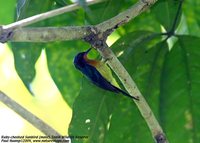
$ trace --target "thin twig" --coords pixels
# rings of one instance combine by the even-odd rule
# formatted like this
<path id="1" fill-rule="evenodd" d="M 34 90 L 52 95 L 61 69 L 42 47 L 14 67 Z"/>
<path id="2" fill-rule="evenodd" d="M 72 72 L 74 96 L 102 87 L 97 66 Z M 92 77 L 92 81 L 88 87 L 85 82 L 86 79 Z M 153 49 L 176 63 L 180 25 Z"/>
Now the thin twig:
<path id="1" fill-rule="evenodd" d="M 74 3 L 74 4 L 69 5 L 61 8 L 50 11 L 40 14 L 30 17 L 27 18 L 16 22 L 8 25 L 3 26 L 3 28 L 4 30 L 9 29 L 13 29 L 26 26 L 32 24 L 49 18 L 54 17 L 61 14 L 68 12 L 73 11 L 80 8 L 81 7 L 78 3 Z M 86 0 L 87 4 L 90 5 L 95 4 L 103 1 L 101 0 Z"/>
<path id="2" fill-rule="evenodd" d="M 0 92 L 0 101 L 4 102 L 3 103 L 14 111 L 22 117 L 29 122 L 35 127 L 45 134 L 45 135 L 52 136 L 52 135 L 55 136 L 61 136 L 61 135 L 47 124 L 43 121 L 33 114 L 16 102 L 1 91 Z"/>

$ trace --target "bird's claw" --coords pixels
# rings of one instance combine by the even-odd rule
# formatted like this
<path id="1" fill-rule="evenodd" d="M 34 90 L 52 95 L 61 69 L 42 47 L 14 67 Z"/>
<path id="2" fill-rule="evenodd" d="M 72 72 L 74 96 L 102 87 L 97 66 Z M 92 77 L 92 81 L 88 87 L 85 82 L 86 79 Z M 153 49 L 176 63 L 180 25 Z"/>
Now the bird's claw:
<path id="1" fill-rule="evenodd" d="M 109 61 L 113 59 L 114 58 L 104 58 L 103 57 L 102 62 L 107 63 Z"/>

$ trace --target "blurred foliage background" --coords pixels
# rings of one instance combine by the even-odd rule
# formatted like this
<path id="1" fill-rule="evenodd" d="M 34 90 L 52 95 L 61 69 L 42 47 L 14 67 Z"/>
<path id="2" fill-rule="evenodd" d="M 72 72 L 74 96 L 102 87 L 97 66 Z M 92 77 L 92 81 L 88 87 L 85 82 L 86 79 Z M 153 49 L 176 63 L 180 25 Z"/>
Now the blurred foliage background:
<path id="1" fill-rule="evenodd" d="M 133 101 L 125 97 L 99 89 L 90 83 L 74 68 L 73 59 L 76 54 L 89 48 L 91 46 L 81 40 L 60 42 L 58 41 L 47 43 L 16 43 L 1 44 L 0 51 L 0 90 L 4 92 L 12 98 L 51 126 L 63 135 L 83 136 L 88 136 L 88 140 L 78 139 L 72 142 L 119 142 L 134 143 L 132 142 L 149 143 L 154 142 L 149 130 Z M 195 143 L 200 143 L 200 109 L 199 111 L 200 100 L 199 96 L 200 90 L 200 52 L 199 48 L 200 38 L 200 2 L 197 0 L 190 1 L 174 0 L 159 0 L 152 8 L 118 29 L 111 35 L 107 41 L 129 73 L 146 99 L 164 130 L 170 142 Z M 97 24 L 116 15 L 125 10 L 134 4 L 137 0 L 108 0 L 88 7 L 83 0 L 78 1 L 82 7 L 78 10 L 68 13 L 30 25 L 30 27 L 85 25 Z M 7 0 L 7 2 L 0 0 L 0 5 L 4 6 L 0 10 L 0 24 L 3 25 L 37 14 L 61 7 L 73 3 L 69 0 Z M 12 134 L 42 134 L 42 133 L 8 109 L 1 102 L 0 107 L 0 118 L 3 129 L 0 134 L 11 133 L 14 128 L 18 130 Z M 101 59 L 94 49 L 89 56 L 93 58 Z M 7 119 L 19 120 L 19 124 Z M 113 73 L 113 78 L 117 78 Z M 22 125 L 19 127 L 14 127 L 17 125 Z M 166 35 L 170 37 L 167 40 Z"/>

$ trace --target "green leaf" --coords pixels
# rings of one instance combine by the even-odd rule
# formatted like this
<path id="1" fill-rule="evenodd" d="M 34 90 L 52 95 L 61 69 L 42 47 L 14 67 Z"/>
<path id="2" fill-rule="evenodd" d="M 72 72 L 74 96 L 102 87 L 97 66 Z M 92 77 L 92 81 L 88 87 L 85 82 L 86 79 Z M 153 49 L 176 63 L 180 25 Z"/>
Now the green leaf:
<path id="1" fill-rule="evenodd" d="M 158 21 L 159 21 L 161 25 L 163 25 L 166 30 L 166 31 L 170 31 L 173 25 L 176 15 L 180 1 L 181 0 L 160 0 L 153 6 L 152 11 L 152 12 L 156 17 Z M 182 14 L 180 14 L 177 20 L 177 22 L 174 28 L 176 29 L 179 24 L 180 20 L 180 15 Z"/>
<path id="2" fill-rule="evenodd" d="M 123 65 L 124 65 L 131 76 L 136 83 L 139 89 L 143 95 L 146 99 L 151 108 L 158 119 L 159 115 L 159 105 L 160 83 L 161 74 L 166 52 L 168 47 L 165 42 L 163 44 L 162 42 L 155 45 L 151 48 L 147 50 L 146 48 L 147 44 L 147 43 L 143 45 L 132 46 L 127 49 L 127 53 L 130 52 L 127 56 L 126 53 L 124 56 L 120 57 L 121 60 Z"/>
<path id="3" fill-rule="evenodd" d="M 13 14 L 15 10 L 16 1 L 14 0 L 7 0 L 6 2 L 6 4 L 4 0 L 0 0 L 1 9 L 0 10 L 0 25 L 7 24 L 8 24 L 14 21 L 13 18 Z"/>
<path id="4" fill-rule="evenodd" d="M 129 21 L 129 22 L 122 26 L 117 29 L 118 33 L 121 35 L 127 35 L 125 34 L 130 33 L 136 31 L 140 31 L 144 30 L 149 31 L 153 31 L 158 33 L 161 32 L 160 24 L 156 19 L 155 17 L 151 12 L 148 11 L 141 13 L 139 16 L 134 18 L 134 20 Z"/>
<path id="5" fill-rule="evenodd" d="M 80 94 L 77 98 L 74 103 L 73 110 L 73 114 L 72 121 L 70 125 L 69 132 L 70 136 L 88 136 L 88 138 L 85 142 L 98 142 L 102 143 L 119 142 L 127 142 L 125 143 L 139 142 L 144 143 L 149 142 L 153 143 L 153 139 L 146 124 L 144 120 L 141 116 L 138 110 L 133 101 L 126 97 L 115 95 L 109 92 L 112 95 L 107 95 L 105 91 L 100 89 L 84 80 L 82 88 Z M 167 49 L 166 43 L 156 44 L 157 38 L 154 33 L 143 31 L 137 31 L 137 32 L 126 34 L 128 35 L 119 39 L 111 48 L 115 51 L 117 55 L 122 51 L 124 52 L 119 58 L 125 66 L 133 78 L 142 90 L 147 98 L 156 114 L 158 114 L 159 88 L 161 70 Z M 84 142 L 83 140 L 72 141 L 77 142 Z"/>
<path id="6" fill-rule="evenodd" d="M 179 39 L 170 52 L 168 52 L 165 62 L 162 75 L 161 84 L 161 89 L 160 110 L 161 124 L 166 132 L 168 138 L 170 142 L 180 142 L 185 143 L 192 142 L 196 143 L 200 142 L 200 134 L 199 136 L 200 128 L 200 119 L 199 121 L 200 113 L 198 107 L 200 103 L 199 93 L 200 91 L 200 71 L 199 73 L 200 65 L 199 59 L 200 53 L 199 47 L 200 39 L 196 37 L 186 36 L 178 36 Z"/>
<path id="7" fill-rule="evenodd" d="M 54 42 L 50 43 L 41 44 L 29 43 L 12 43 L 12 49 L 14 54 L 15 60 L 15 65 L 17 72 L 24 83 L 31 93 L 30 85 L 29 86 L 35 76 L 35 64 L 39 56 L 40 56 L 41 50 L 47 48 L 47 54 L 50 55 L 47 62 L 49 67 L 50 73 L 58 88 L 69 105 L 73 105 L 72 104 L 77 94 L 79 87 L 76 83 L 77 78 L 81 78 L 76 74 L 72 74 L 73 68 L 72 61 L 73 63 L 73 56 L 75 56 L 75 51 L 76 47 L 84 47 L 84 45 L 76 42 Z M 63 14 L 58 17 L 56 17 L 42 21 L 33 26 L 59 26 L 69 24 L 67 25 L 76 24 L 82 24 L 82 11 L 78 11 L 76 12 L 68 13 L 67 15 Z M 22 18 L 46 11 L 55 7 L 54 2 L 44 1 L 45 5 L 40 5 L 41 1 L 30 1 L 30 3 L 23 8 L 23 12 L 21 13 L 20 18 Z M 70 75 L 70 77 L 66 79 L 66 75 Z M 69 88 L 69 87 L 74 84 L 73 88 Z M 63 58 L 59 57 L 63 53 Z M 69 48 L 69 53 L 66 47 L 70 47 Z M 56 62 L 55 58 L 58 58 Z M 70 66 L 65 66 L 68 64 Z M 75 50 L 70 49 L 71 48 Z M 59 59 L 59 64 L 58 62 Z"/>
<path id="8" fill-rule="evenodd" d="M 55 1 L 57 5 L 62 7 L 67 5 L 71 3 L 69 0 L 53 0 Z"/>
<path id="9" fill-rule="evenodd" d="M 12 49 L 14 56 L 15 68 L 18 74 L 22 80 L 29 91 L 33 94 L 32 90 L 31 89 L 30 84 L 35 76 L 36 73 L 35 68 L 35 64 L 37 60 L 40 55 L 42 48 L 42 44 L 30 44 L 32 45 L 25 43 L 12 43 Z M 28 46 L 30 47 L 27 47 Z"/>
<path id="10" fill-rule="evenodd" d="M 86 0 L 78 0 L 77 2 L 86 12 L 90 12 L 90 9 L 88 8 Z"/>
<path id="11" fill-rule="evenodd" d="M 15 67 L 18 74 L 27 88 L 32 93 L 31 89 L 30 88 L 30 84 L 34 78 L 36 73 L 35 72 L 35 64 L 37 60 L 40 55 L 42 48 L 44 48 L 45 44 L 33 43 L 19 43 L 13 42 L 12 44 L 11 42 L 12 51 L 14 55 L 15 63 Z M 41 6 L 40 1 L 28 1 L 30 2 L 26 2 L 25 6 L 24 6 L 22 11 L 21 9 L 21 14 L 19 15 L 19 19 L 22 19 L 48 10 L 54 4 L 51 2 L 47 2 L 42 5 Z M 34 25 L 40 26 L 44 26 L 45 23 L 39 23 Z"/>
<path id="12" fill-rule="evenodd" d="M 27 0 L 23 3 L 22 1 L 20 4 L 20 0 L 19 0 L 17 4 L 18 4 L 17 7 L 16 12 L 17 16 L 17 20 L 20 20 L 34 15 L 39 14 L 43 12 L 45 12 L 51 9 L 54 4 L 53 1 L 43 0 L 42 4 L 41 5 L 41 1 L 37 0 Z M 42 26 L 43 25 L 39 25 L 35 24 L 38 26 Z"/>
<path id="13" fill-rule="evenodd" d="M 120 60 L 134 80 L 142 93 L 145 97 L 151 108 L 156 115 L 158 120 L 159 114 L 159 104 L 160 82 L 160 77 L 162 72 L 162 68 L 167 50 L 168 50 L 166 43 L 162 42 L 157 44 L 153 43 L 152 47 L 148 47 L 154 38 L 153 33 L 142 31 L 138 31 L 136 32 L 130 33 L 125 36 L 117 41 L 112 47 L 116 52 L 123 51 L 123 54 L 119 58 Z M 129 143 L 136 142 L 144 143 L 149 142 L 154 142 L 147 126 L 144 120 L 141 116 L 137 108 L 133 106 L 133 103 L 131 102 L 120 100 L 118 109 L 113 112 L 111 120 L 111 126 L 108 132 L 107 138 L 107 142 L 125 142 Z M 123 133 L 119 135 L 119 131 Z"/>
<path id="14" fill-rule="evenodd" d="M 97 87 L 88 81 L 88 79 L 83 78 L 82 85 L 82 87 L 79 95 L 76 99 L 73 106 L 73 116 L 70 124 L 69 131 L 68 131 L 70 136 L 84 136 L 87 138 L 81 139 L 82 138 L 77 138 L 73 139 L 73 143 L 78 142 L 96 142 L 100 143 L 104 142 L 110 122 L 111 114 L 113 110 L 117 110 L 117 108 L 116 104 L 120 99 L 121 98 L 129 98 L 118 95 L 117 95 L 108 91 L 106 91 Z"/>
<path id="15" fill-rule="evenodd" d="M 194 8 L 195 14 L 194 13 L 195 17 L 196 21 L 197 20 L 199 26 L 200 28 L 200 16 L 199 18 L 200 11 L 199 7 L 200 3 L 200 1 L 196 0 L 194 2 L 194 7 L 191 8 Z"/>
<path id="16" fill-rule="evenodd" d="M 65 42 L 57 42 L 47 43 L 45 47 L 46 48 L 47 60 L 49 71 L 60 92 L 61 92 L 63 97 L 70 107 L 73 103 L 79 92 L 80 88 L 80 82 L 77 80 L 81 78 L 81 77 L 79 73 L 75 68 L 73 64 L 73 60 L 76 54 L 89 48 L 89 45 L 84 43 L 85 42 L 77 41 L 69 41 Z M 58 26 L 65 25 L 82 25 L 83 23 L 82 17 L 83 13 L 82 11 L 75 11 L 77 12 L 73 12 L 61 15 L 59 17 L 55 17 L 51 19 L 46 21 L 49 25 L 54 25 Z"/>
<path id="17" fill-rule="evenodd" d="M 94 25 L 95 24 L 97 24 L 106 20 L 115 16 L 126 7 L 127 8 L 131 5 L 127 5 L 127 3 L 123 0 L 117 0 L 119 1 L 113 0 L 108 0 L 106 1 L 95 5 L 91 5 L 89 8 L 89 11 L 86 11 L 86 18 L 87 22 Z"/>
<path id="18" fill-rule="evenodd" d="M 137 142 L 144 143 L 148 142 L 149 143 L 153 143 L 153 140 L 150 133 L 148 128 L 144 120 L 141 116 L 136 106 L 133 102 L 132 100 L 127 100 L 123 99 L 125 100 L 119 100 L 117 105 L 116 107 L 117 109 L 113 111 L 110 122 L 110 127 L 106 135 L 105 143 L 116 142 L 121 142 L 130 143 Z M 145 135 L 145 139 L 144 137 Z"/>
<path id="19" fill-rule="evenodd" d="M 186 27 L 185 25 L 184 27 L 190 35 L 197 36 L 199 36 L 200 38 L 200 19 L 198 15 L 200 15 L 200 9 L 196 6 L 199 5 L 200 5 L 200 2 L 198 0 L 195 0 L 191 1 L 184 1 L 183 9 L 184 11 L 185 20 L 187 23 Z M 189 9 L 191 10 L 188 10 Z"/>
<path id="20" fill-rule="evenodd" d="M 57 86 L 66 102 L 67 102 L 71 107 L 80 90 L 80 84 L 79 79 L 81 79 L 81 74 L 75 68 L 73 64 L 73 60 L 75 56 L 78 52 L 78 50 L 84 50 L 83 47 L 83 43 L 73 42 L 75 41 L 71 42 L 60 42 L 48 44 L 46 47 L 46 50 L 48 65 L 49 70 L 52 77 Z"/>

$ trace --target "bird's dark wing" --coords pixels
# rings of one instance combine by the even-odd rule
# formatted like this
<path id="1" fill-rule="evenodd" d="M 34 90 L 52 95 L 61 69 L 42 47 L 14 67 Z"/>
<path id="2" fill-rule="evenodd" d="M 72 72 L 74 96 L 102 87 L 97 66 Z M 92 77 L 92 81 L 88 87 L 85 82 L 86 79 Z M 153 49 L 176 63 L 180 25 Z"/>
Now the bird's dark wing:
<path id="1" fill-rule="evenodd" d="M 133 98 L 137 100 L 138 100 L 138 99 L 130 95 L 124 91 L 113 85 L 102 76 L 98 70 L 94 67 L 88 64 L 84 65 L 86 66 L 83 71 L 82 71 L 85 76 L 93 83 L 97 86 L 106 90 L 113 91 L 111 92 L 121 93 L 131 98 Z"/>
<path id="2" fill-rule="evenodd" d="M 96 68 L 88 64 L 87 64 L 83 71 L 82 71 L 85 76 L 92 82 L 96 85 L 104 89 L 112 91 L 116 90 L 112 87 L 112 84 L 105 79 Z"/>

